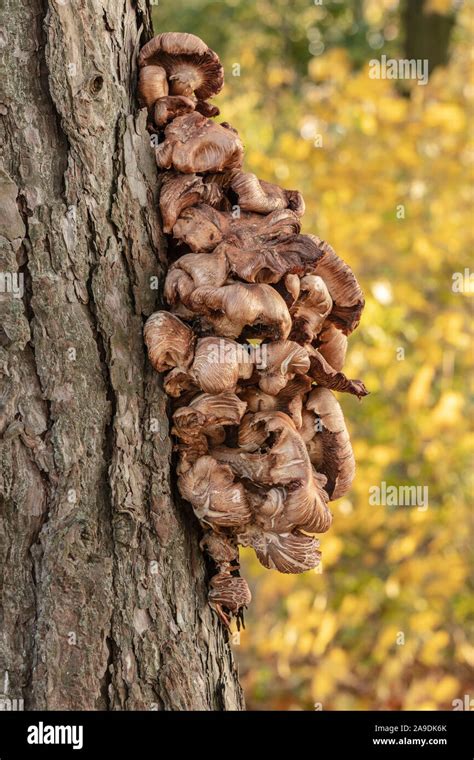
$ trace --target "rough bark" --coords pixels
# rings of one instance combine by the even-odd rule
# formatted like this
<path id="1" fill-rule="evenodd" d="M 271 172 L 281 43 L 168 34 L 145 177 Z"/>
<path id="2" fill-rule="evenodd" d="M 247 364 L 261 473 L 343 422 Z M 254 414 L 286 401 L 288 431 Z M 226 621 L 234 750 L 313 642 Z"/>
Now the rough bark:
<path id="1" fill-rule="evenodd" d="M 145 111 L 138 111 L 135 96 L 137 50 L 151 34 L 149 12 L 142 0 L 31 0 L 27 3 L 9 0 L 4 10 L 0 40 L 1 59 L 0 136 L 4 147 L 0 181 L 2 272 L 23 274 L 24 296 L 0 292 L 1 482 L 0 556 L 2 583 L 0 693 L 25 700 L 25 709 L 240 709 L 244 706 L 226 636 L 206 603 L 206 569 L 198 544 L 200 532 L 188 507 L 178 502 L 170 475 L 171 450 L 165 400 L 158 375 L 147 365 L 142 338 L 143 320 L 161 305 L 153 277 L 163 278 L 165 247 L 157 211 L 157 174 L 145 126 Z"/>

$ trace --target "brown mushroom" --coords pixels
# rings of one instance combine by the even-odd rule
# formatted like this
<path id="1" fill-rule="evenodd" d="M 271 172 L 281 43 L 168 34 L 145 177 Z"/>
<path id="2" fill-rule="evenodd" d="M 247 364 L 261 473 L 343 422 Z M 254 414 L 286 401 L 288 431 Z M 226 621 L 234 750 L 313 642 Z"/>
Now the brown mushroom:
<path id="1" fill-rule="evenodd" d="M 317 274 L 316 269 L 320 260 L 325 254 L 318 246 L 311 235 L 298 234 L 300 230 L 295 228 L 294 232 L 286 235 L 280 235 L 275 241 L 274 250 L 281 255 L 294 257 L 305 265 L 305 273 L 312 274 Z"/>
<path id="2" fill-rule="evenodd" d="M 214 254 L 224 252 L 229 264 L 229 270 L 235 276 L 247 282 L 267 283 L 272 284 L 279 282 L 288 273 L 297 273 L 301 275 L 312 269 L 313 263 L 302 261 L 296 252 L 276 251 L 272 241 L 263 245 L 254 240 L 250 248 L 243 247 L 242 241 L 234 237 L 229 240 L 223 240 L 214 251 Z M 246 245 L 250 242 L 246 240 L 244 244 Z"/>
<path id="3" fill-rule="evenodd" d="M 185 391 L 194 389 L 213 394 L 218 394 L 226 391 L 235 392 L 239 381 L 249 379 L 254 372 L 255 362 L 255 351 L 252 346 L 240 344 L 232 340 L 220 337 L 206 337 L 197 341 L 192 365 L 186 370 L 176 368 L 170 371 L 165 377 L 164 386 L 166 393 L 174 398 L 178 397 Z"/>
<path id="4" fill-rule="evenodd" d="M 311 365 L 308 373 L 319 385 L 329 389 L 346 392 L 361 398 L 365 396 L 369 393 L 362 381 L 348 379 L 344 373 L 336 371 L 323 356 L 321 351 L 310 346 L 307 347 Z"/>
<path id="5" fill-rule="evenodd" d="M 173 398 L 178 398 L 186 391 L 198 391 L 199 387 L 195 383 L 189 371 L 181 368 L 174 368 L 167 373 L 164 378 L 163 386 L 166 394 Z"/>
<path id="6" fill-rule="evenodd" d="M 157 164 L 160 169 L 174 169 L 183 173 L 188 174 L 203 172 L 218 172 L 230 168 L 241 166 L 243 158 L 243 146 L 235 131 L 213 122 L 195 111 L 174 119 L 164 130 L 165 140 L 155 148 L 155 155 Z"/>
<path id="7" fill-rule="evenodd" d="M 206 286 L 216 288 L 220 287 L 227 281 L 228 267 L 225 256 L 214 253 L 213 256 L 205 254 L 188 254 L 183 256 L 169 268 L 165 283 L 164 292 L 165 299 L 170 305 L 180 302 L 193 310 L 192 301 L 193 295 L 197 288 Z"/>
<path id="8" fill-rule="evenodd" d="M 244 608 L 248 607 L 251 601 L 251 592 L 245 579 L 239 576 L 232 575 L 230 568 L 225 571 L 220 572 L 211 578 L 208 598 L 211 606 L 217 613 L 224 624 L 229 628 L 230 622 L 229 616 L 233 615 L 237 617 L 238 623 Z"/>
<path id="9" fill-rule="evenodd" d="M 200 542 L 200 548 L 208 553 L 217 565 L 231 565 L 238 566 L 239 553 L 236 541 L 231 535 L 218 534 L 210 530 L 207 530 Z"/>
<path id="10" fill-rule="evenodd" d="M 269 284 L 245 284 L 236 282 L 220 287 L 204 286 L 198 287 L 193 291 L 186 304 L 196 314 L 202 315 L 203 330 L 208 325 L 217 335 L 232 338 L 247 337 L 243 331 L 256 337 L 278 339 L 287 338 L 291 328 L 291 319 L 287 308 L 282 298 Z"/>
<path id="11" fill-rule="evenodd" d="M 286 303 L 290 308 L 297 300 L 301 290 L 301 280 L 298 275 L 290 273 L 286 275 L 282 283 L 282 287 L 280 291 Z"/>
<path id="12" fill-rule="evenodd" d="M 165 127 L 168 123 L 179 116 L 195 111 L 195 103 L 189 98 L 182 96 L 166 96 L 158 99 L 153 106 L 153 121 L 156 127 L 161 128 Z M 147 69 L 143 69 L 145 72 Z"/>
<path id="13" fill-rule="evenodd" d="M 178 408 L 173 415 L 173 422 L 172 433 L 180 439 L 179 451 L 183 451 L 183 446 L 187 448 L 188 452 L 192 452 L 192 460 L 207 453 L 210 445 L 214 446 L 223 443 L 225 439 L 225 426 L 237 426 L 245 411 L 247 405 L 234 394 L 225 392 L 217 395 L 200 394 L 191 400 L 189 405 Z"/>
<path id="14" fill-rule="evenodd" d="M 316 275 L 306 275 L 301 278 L 300 291 L 297 301 L 290 309 L 293 322 L 291 337 L 302 344 L 311 343 L 319 333 L 325 320 L 332 308 L 332 299 L 323 279 Z"/>
<path id="15" fill-rule="evenodd" d="M 329 244 L 315 236 L 310 236 L 323 253 L 316 266 L 315 273 L 322 277 L 328 289 L 333 301 L 333 307 L 328 319 L 346 335 L 350 333 L 358 326 L 365 303 L 362 291 L 350 267 L 337 255 Z"/>
<path id="16" fill-rule="evenodd" d="M 239 477 L 248 479 L 258 484 L 271 486 L 288 484 L 302 479 L 304 472 L 310 465 L 305 446 L 297 432 L 294 424 L 288 416 L 279 412 L 262 412 L 245 416 L 239 430 L 239 448 L 216 447 L 211 452 L 217 461 L 228 463 Z M 270 439 L 270 443 L 265 444 Z"/>
<path id="17" fill-rule="evenodd" d="M 342 370 L 345 362 L 347 347 L 347 337 L 339 330 L 330 321 L 326 320 L 318 334 L 317 339 L 313 344 L 318 350 L 321 355 L 336 371 Z"/>
<path id="18" fill-rule="evenodd" d="M 151 109 L 157 100 L 167 96 L 169 91 L 166 72 L 161 66 L 155 65 L 151 65 L 139 70 L 138 93 L 140 103 L 150 109 Z"/>
<path id="19" fill-rule="evenodd" d="M 325 489 L 326 477 L 312 468 L 300 486 L 289 491 L 285 501 L 285 510 L 280 519 L 275 521 L 275 529 L 279 532 L 296 527 L 311 533 L 324 533 L 329 529 L 332 523 L 332 514 L 327 505 L 328 496 Z"/>
<path id="20" fill-rule="evenodd" d="M 178 367 L 182 369 L 188 368 L 193 359 L 195 337 L 192 330 L 173 314 L 165 311 L 159 311 L 151 315 L 145 324 L 144 331 L 144 338 L 148 351 L 149 358 L 152 365 L 157 371 L 162 372 Z"/>
<path id="21" fill-rule="evenodd" d="M 163 388 L 172 399 L 173 433 L 176 437 L 178 488 L 192 506 L 206 533 L 201 543 L 217 569 L 210 583 L 209 602 L 226 626 L 235 615 L 238 627 L 251 597 L 247 582 L 239 576 L 238 544 L 252 546 L 263 566 L 297 574 L 316 566 L 320 558 L 317 541 L 306 533 L 326 532 L 333 519 L 327 503 L 348 491 L 354 472 L 354 459 L 341 409 L 329 389 L 345 390 L 360 397 L 368 393 L 361 381 L 348 379 L 343 373 L 348 334 L 357 326 L 365 301 L 351 269 L 318 237 L 300 234 L 300 219 L 304 212 L 304 200 L 299 192 L 286 190 L 242 170 L 243 148 L 237 133 L 227 122 L 217 124 L 208 118 L 218 114 L 218 108 L 205 101 L 221 88 L 224 76 L 218 57 L 195 35 L 165 33 L 151 40 L 140 53 L 139 97 L 153 115 L 156 128 L 164 130 L 164 139 L 155 150 L 157 166 L 165 171 L 159 200 L 164 229 L 170 236 L 170 264 L 163 293 L 173 312 L 156 312 L 145 324 L 145 340 L 153 366 L 166 374 Z"/>
<path id="22" fill-rule="evenodd" d="M 252 385 L 244 387 L 238 394 L 241 399 L 247 403 L 247 407 L 249 412 L 279 411 L 283 412 L 291 418 L 298 430 L 301 426 L 302 422 L 303 404 L 304 397 L 311 387 L 312 383 L 311 379 L 305 376 L 300 375 L 288 382 L 284 388 L 276 395 L 271 395 Z"/>
<path id="23" fill-rule="evenodd" d="M 285 190 L 276 185 L 258 179 L 255 174 L 241 171 L 235 173 L 230 183 L 230 187 L 236 195 L 240 209 L 257 213 L 267 214 L 277 209 L 291 208 L 299 217 L 303 215 L 305 207 L 302 195 L 297 191 L 291 191 Z"/>
<path id="24" fill-rule="evenodd" d="M 163 221 L 163 228 L 166 233 L 170 233 L 183 211 L 190 206 L 194 206 L 202 201 L 211 206 L 217 206 L 223 201 L 223 192 L 217 183 L 205 182 L 203 177 L 192 174 L 183 174 L 168 172 L 164 178 L 160 193 L 160 209 Z"/>
<path id="25" fill-rule="evenodd" d="M 326 388 L 318 387 L 311 392 L 306 403 L 305 422 L 302 434 L 307 446 L 311 461 L 318 472 L 325 475 L 327 479 L 325 488 L 331 500 L 339 498 L 349 490 L 355 474 L 355 461 L 348 433 L 341 408 L 334 395 Z"/>
<path id="26" fill-rule="evenodd" d="M 246 530 L 238 535 L 239 545 L 252 547 L 262 565 L 269 569 L 275 569 L 283 573 L 301 573 L 314 568 L 319 564 L 321 556 L 318 540 L 311 536 L 306 535 L 297 530 L 293 532 L 279 534 L 274 532 L 264 531 L 255 526 L 249 525 Z"/>
<path id="27" fill-rule="evenodd" d="M 204 101 L 221 91 L 224 81 L 224 74 L 222 66 L 216 53 L 209 48 L 200 38 L 192 34 L 182 33 L 164 33 L 156 36 L 145 45 L 140 52 L 138 62 L 140 67 L 147 67 L 151 65 L 158 65 L 165 69 L 170 85 L 170 91 L 172 95 L 194 96 L 199 100 Z"/>
<path id="28" fill-rule="evenodd" d="M 287 340 L 285 341 L 276 341 L 263 345 L 261 349 L 264 366 L 259 368 L 259 386 L 262 391 L 271 395 L 277 395 L 295 375 L 303 375 L 307 373 L 310 367 L 310 361 L 306 349 L 293 341 Z"/>
<path id="29" fill-rule="evenodd" d="M 185 208 L 172 228 L 173 238 L 184 243 L 193 251 L 199 252 L 204 251 L 212 251 L 222 240 L 229 228 L 231 218 L 229 214 L 222 213 L 207 204 L 202 203 L 190 208 Z"/>
<path id="30" fill-rule="evenodd" d="M 311 532 L 325 532 L 331 524 L 332 516 L 326 504 L 328 498 L 319 478 L 314 473 L 305 444 L 291 419 L 281 412 L 263 412 L 245 415 L 239 428 L 239 448 L 217 446 L 210 450 L 211 455 L 218 461 L 229 465 L 237 477 L 247 479 L 256 485 L 272 487 L 263 504 L 255 507 L 265 529 L 284 532 L 297 528 Z"/>
<path id="31" fill-rule="evenodd" d="M 225 338 L 207 337 L 198 340 L 196 347 L 191 373 L 192 377 L 198 386 L 207 393 L 217 394 L 226 391 L 235 392 L 239 379 L 248 379 L 252 376 L 254 369 L 254 363 L 253 352 L 241 344 Z"/>
<path id="32" fill-rule="evenodd" d="M 229 528 L 243 526 L 251 520 L 251 513 L 244 488 L 241 483 L 234 482 L 234 476 L 230 467 L 225 464 L 218 463 L 212 456 L 205 455 L 198 458 L 193 465 L 178 477 L 178 487 L 182 497 L 190 502 L 198 519 L 212 528 Z"/>
<path id="33" fill-rule="evenodd" d="M 180 216 L 173 228 L 173 237 L 185 243 L 194 251 L 212 251 L 224 239 L 244 250 L 250 250 L 256 247 L 260 248 L 271 245 L 276 252 L 284 256 L 289 254 L 289 247 L 294 247 L 293 240 L 299 236 L 300 223 L 295 213 L 287 209 L 275 211 L 265 216 L 245 211 L 235 218 L 231 212 L 218 211 L 206 204 L 202 203 L 190 208 L 186 208 Z M 312 242 L 298 245 L 298 260 L 313 266 L 322 253 Z"/>

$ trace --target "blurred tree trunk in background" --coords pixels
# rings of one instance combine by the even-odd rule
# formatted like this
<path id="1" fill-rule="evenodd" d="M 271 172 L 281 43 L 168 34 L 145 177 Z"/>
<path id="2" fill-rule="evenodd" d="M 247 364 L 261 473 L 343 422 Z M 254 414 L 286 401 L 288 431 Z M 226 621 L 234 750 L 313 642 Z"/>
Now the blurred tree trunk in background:
<path id="1" fill-rule="evenodd" d="M 428 0 L 405 0 L 403 12 L 403 21 L 405 33 L 405 56 L 409 59 L 428 59 L 430 74 L 438 65 L 446 65 L 449 59 L 449 48 L 452 31 L 454 27 L 456 18 L 454 12 L 446 15 L 429 12 Z"/>
<path id="2" fill-rule="evenodd" d="M 2 587 L 0 694 L 25 700 L 25 709 L 242 709 L 242 698 L 230 650 L 206 602 L 206 571 L 199 547 L 196 523 L 171 493 L 169 465 L 171 448 L 164 395 L 158 377 L 148 366 L 142 342 L 142 322 L 159 304 L 150 279 L 163 274 L 164 246 L 157 209 L 157 174 L 142 112 L 135 116 L 136 51 L 151 34 L 149 14 L 143 0 L 31 0 L 6 2 L 1 34 L 2 86 L 0 101 L 1 140 L 4 154 L 0 177 L 2 273 L 0 348 L 1 397 L 0 420 L 1 493 L 0 552 Z"/>

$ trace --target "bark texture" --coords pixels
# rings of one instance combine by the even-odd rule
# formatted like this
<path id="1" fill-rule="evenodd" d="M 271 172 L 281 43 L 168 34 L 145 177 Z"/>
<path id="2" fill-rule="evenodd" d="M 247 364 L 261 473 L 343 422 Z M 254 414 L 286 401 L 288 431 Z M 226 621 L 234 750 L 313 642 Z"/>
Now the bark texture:
<path id="1" fill-rule="evenodd" d="M 200 534 L 190 508 L 178 503 L 170 477 L 171 450 L 165 400 L 159 378 L 146 361 L 142 336 L 143 320 L 161 306 L 155 279 L 162 280 L 166 252 L 157 209 L 158 177 L 145 126 L 145 111 L 136 110 L 136 52 L 151 34 L 149 12 L 143 1 L 117 0 L 6 0 L 0 32 L 1 75 L 0 134 L 3 152 L 0 180 L 1 273 L 22 275 L 24 296 L 10 292 L 5 276 L 0 297 L 0 414 L 1 498 L 0 547 L 2 598 L 0 653 L 0 693 L 25 700 L 25 709 L 243 709 L 242 697 L 231 653 L 223 631 L 207 606 L 207 573 L 198 543 Z"/>

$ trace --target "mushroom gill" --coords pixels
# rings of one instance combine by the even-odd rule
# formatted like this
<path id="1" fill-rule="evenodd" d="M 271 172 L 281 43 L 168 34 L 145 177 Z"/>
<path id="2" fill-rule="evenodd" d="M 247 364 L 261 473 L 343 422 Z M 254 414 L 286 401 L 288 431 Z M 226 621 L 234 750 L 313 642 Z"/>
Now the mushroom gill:
<path id="1" fill-rule="evenodd" d="M 284 573 L 298 574 L 316 568 L 320 562 L 321 554 L 318 549 L 319 541 L 313 537 L 297 531 L 286 533 L 279 533 L 264 531 L 252 526 L 237 536 L 241 546 L 252 546 L 261 564 L 268 569 L 274 569 Z"/>
<path id="2" fill-rule="evenodd" d="M 204 101 L 221 91 L 224 81 L 224 71 L 216 53 L 209 48 L 200 38 L 192 34 L 171 32 L 158 35 L 151 39 L 140 51 L 138 63 L 141 68 L 153 65 L 162 67 L 166 72 L 170 85 L 170 91 L 172 95 L 194 96 L 199 100 Z"/>

